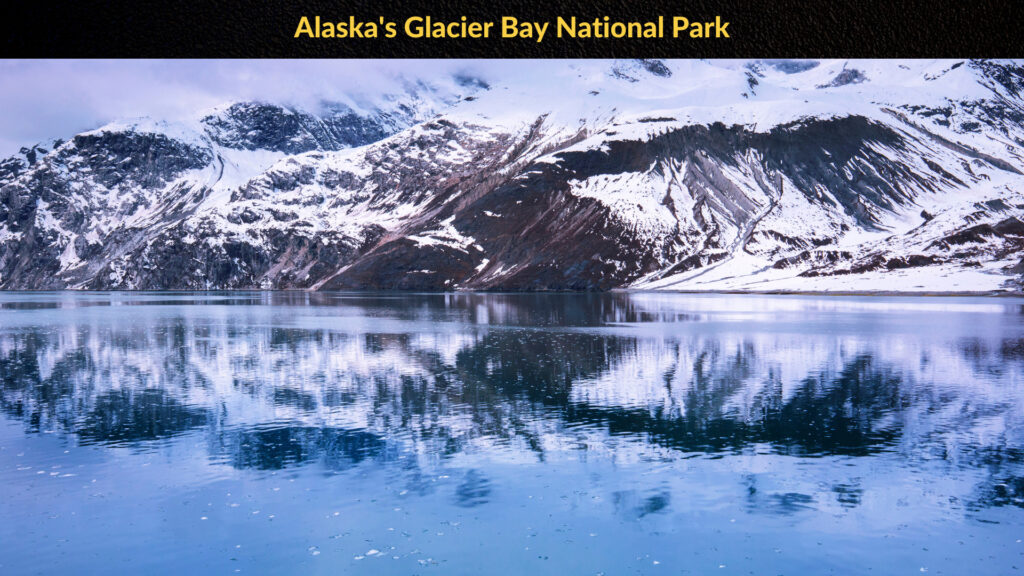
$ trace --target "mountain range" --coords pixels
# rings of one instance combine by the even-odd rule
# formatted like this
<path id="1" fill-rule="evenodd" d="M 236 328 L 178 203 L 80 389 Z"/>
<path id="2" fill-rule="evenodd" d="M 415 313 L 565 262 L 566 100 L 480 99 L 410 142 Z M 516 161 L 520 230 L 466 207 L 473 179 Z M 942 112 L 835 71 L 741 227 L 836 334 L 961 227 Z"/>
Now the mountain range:
<path id="1" fill-rule="evenodd" d="M 337 98 L 312 107 L 262 101 L 232 102 L 186 119 L 130 118 L 54 141 L 28 146 L 0 163 L 0 289 L 35 289 L 602 290 L 625 288 L 697 291 L 1020 292 L 1024 278 L 1024 63 L 1009 61 L 857 60 L 599 61 L 542 61 L 489 73 L 403 79 L 398 90 L 358 95 L 358 80 L 340 83 Z"/>

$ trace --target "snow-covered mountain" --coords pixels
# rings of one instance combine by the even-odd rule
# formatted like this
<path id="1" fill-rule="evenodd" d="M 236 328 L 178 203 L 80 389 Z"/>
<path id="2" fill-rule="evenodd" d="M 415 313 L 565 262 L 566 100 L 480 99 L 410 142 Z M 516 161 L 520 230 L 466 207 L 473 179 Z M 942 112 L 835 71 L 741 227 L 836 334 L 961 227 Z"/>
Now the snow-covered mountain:
<path id="1" fill-rule="evenodd" d="M 337 99 L 310 111 L 273 103 L 237 102 L 174 124 L 150 119 L 116 123 L 60 141 L 24 148 L 20 155 L 0 162 L 0 287 L 10 289 L 312 288 L 317 289 L 605 289 L 625 287 L 684 290 L 959 291 L 1022 290 L 1024 275 L 1024 63 L 979 61 L 640 61 L 496 63 L 488 74 L 406 81 L 400 93 L 354 97 L 356 86 L 339 86 Z"/>

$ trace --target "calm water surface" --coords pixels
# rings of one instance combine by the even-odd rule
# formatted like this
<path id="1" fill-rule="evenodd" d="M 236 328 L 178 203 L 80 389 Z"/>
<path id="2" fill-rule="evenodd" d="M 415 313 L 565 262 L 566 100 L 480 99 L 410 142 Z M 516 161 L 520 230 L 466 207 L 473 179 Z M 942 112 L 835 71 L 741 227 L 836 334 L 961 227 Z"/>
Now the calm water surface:
<path id="1" fill-rule="evenodd" d="M 0 298 L 0 574 L 182 573 L 423 574 L 1013 574 L 1024 565 L 1024 299 L 624 295 L 360 295 L 283 293 L 4 294 Z"/>

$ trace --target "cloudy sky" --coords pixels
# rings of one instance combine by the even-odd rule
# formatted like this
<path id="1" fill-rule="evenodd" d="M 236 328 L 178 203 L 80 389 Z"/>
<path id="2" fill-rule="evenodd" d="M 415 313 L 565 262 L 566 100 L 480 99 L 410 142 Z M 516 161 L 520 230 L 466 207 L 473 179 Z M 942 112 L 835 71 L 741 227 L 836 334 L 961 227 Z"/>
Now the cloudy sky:
<path id="1" fill-rule="evenodd" d="M 194 115 L 198 111 L 235 100 L 256 99 L 301 105 L 314 103 L 339 92 L 372 92 L 393 82 L 396 76 L 426 77 L 463 70 L 485 74 L 494 62 L 374 60 L 176 60 L 169 61 L 133 60 L 81 61 L 9 60 L 0 63 L 0 157 L 6 157 L 22 146 L 53 138 L 65 138 L 76 133 L 98 127 L 112 120 L 144 116 L 171 119 Z"/>

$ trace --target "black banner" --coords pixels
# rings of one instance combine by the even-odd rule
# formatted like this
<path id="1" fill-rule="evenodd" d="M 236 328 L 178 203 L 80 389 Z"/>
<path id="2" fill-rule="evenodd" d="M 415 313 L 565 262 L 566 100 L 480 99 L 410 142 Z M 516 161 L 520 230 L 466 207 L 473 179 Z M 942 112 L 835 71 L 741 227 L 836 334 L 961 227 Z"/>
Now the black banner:
<path id="1" fill-rule="evenodd" d="M 603 1 L 527 2 L 374 2 L 199 0 L 131 1 L 79 0 L 75 2 L 10 3 L 3 9 L 1 57 L 195 58 L 220 57 L 249 58 L 314 57 L 337 58 L 522 58 L 685 57 L 1021 57 L 1021 9 L 1012 1 L 963 2 L 949 5 L 923 0 L 904 2 L 865 1 L 841 2 L 795 0 Z"/>

